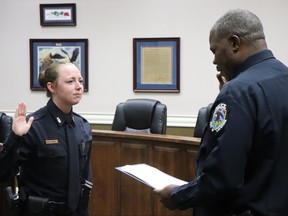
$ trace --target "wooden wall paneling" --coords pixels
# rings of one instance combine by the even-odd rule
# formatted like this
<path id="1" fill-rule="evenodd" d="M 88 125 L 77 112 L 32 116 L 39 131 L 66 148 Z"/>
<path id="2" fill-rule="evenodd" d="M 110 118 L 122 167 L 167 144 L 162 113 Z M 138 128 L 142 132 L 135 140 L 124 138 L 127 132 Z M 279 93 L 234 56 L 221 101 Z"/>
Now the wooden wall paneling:
<path id="1" fill-rule="evenodd" d="M 124 174 L 120 175 L 120 189 L 121 199 L 119 200 L 121 204 L 121 215 L 127 215 L 134 216 L 153 215 L 151 205 L 152 202 L 151 189 L 150 187 L 146 186 L 132 178 Z M 147 143 L 145 144 L 136 141 L 132 142 L 127 142 L 123 141 L 121 144 L 120 153 L 120 165 L 134 164 L 139 163 L 149 163 L 149 146 Z"/>
<path id="2" fill-rule="evenodd" d="M 196 162 L 198 149 L 194 148 L 191 149 L 187 149 L 187 158 L 186 162 L 187 166 L 186 165 L 187 169 L 185 172 L 187 176 L 186 177 L 186 181 L 190 181 L 194 179 L 195 178 L 196 168 Z"/>
<path id="3" fill-rule="evenodd" d="M 119 215 L 117 204 L 118 204 L 117 195 L 118 195 L 117 180 L 118 179 L 117 174 L 114 169 L 119 160 L 119 143 L 112 140 L 108 140 L 94 139 L 92 148 L 91 157 L 92 164 L 91 162 L 92 175 L 93 187 L 90 199 L 90 215 L 97 216 L 104 216 Z"/>
<path id="4" fill-rule="evenodd" d="M 179 136 L 159 135 L 150 134 L 148 135 L 122 132 L 99 130 L 93 130 L 93 142 L 91 162 L 94 186 L 90 200 L 90 215 L 97 216 L 187 216 L 192 216 L 192 209 L 185 211 L 171 211 L 163 207 L 153 192 L 153 189 L 122 173 L 116 170 L 115 167 L 129 164 L 142 163 L 146 163 L 162 170 L 167 173 L 186 180 L 194 175 L 195 165 L 195 159 L 200 140 L 196 138 Z"/>
<path id="5" fill-rule="evenodd" d="M 185 175 L 187 169 L 186 158 L 186 151 L 184 150 L 184 146 L 180 144 L 178 145 L 170 145 L 167 143 L 163 143 L 160 145 L 156 145 L 155 144 L 153 154 L 154 152 L 154 156 L 153 158 L 155 167 L 168 174 L 184 180 L 186 180 Z M 192 214 L 191 210 L 184 211 L 178 210 L 174 210 L 172 211 L 164 207 L 159 201 L 158 197 L 154 195 L 154 211 L 155 215 L 159 216 L 163 215 L 170 216 L 191 216 Z"/>

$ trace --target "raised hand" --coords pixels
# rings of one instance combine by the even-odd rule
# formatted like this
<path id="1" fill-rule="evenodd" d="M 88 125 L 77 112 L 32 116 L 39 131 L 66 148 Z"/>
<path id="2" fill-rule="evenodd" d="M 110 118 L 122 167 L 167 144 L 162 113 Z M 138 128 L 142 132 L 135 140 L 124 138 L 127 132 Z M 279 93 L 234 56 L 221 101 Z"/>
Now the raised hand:
<path id="1" fill-rule="evenodd" d="M 28 121 L 28 123 L 26 120 L 27 108 L 25 103 L 23 102 L 19 102 L 18 106 L 16 109 L 14 116 L 12 127 L 12 129 L 15 134 L 19 136 L 22 136 L 26 134 L 30 128 L 34 119 L 35 118 L 31 116 Z"/>

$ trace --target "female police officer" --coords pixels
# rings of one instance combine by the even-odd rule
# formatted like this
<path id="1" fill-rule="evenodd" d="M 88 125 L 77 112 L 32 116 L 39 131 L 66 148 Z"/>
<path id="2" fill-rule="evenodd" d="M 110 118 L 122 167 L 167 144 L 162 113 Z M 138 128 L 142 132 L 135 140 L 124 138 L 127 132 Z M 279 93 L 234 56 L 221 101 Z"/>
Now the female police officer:
<path id="1" fill-rule="evenodd" d="M 83 91 L 83 79 L 79 70 L 73 63 L 56 63 L 50 65 L 46 70 L 41 72 L 39 76 L 39 82 L 41 86 L 46 88 L 46 94 L 50 98 L 46 106 L 31 114 L 27 118 L 29 123 L 33 122 L 29 131 L 22 137 L 15 135 L 15 130 L 8 138 L 6 142 L 10 144 L 16 141 L 19 148 L 18 160 L 20 168 L 19 177 L 19 190 L 20 202 L 22 210 L 21 215 L 44 215 L 51 216 L 66 215 L 73 216 L 88 215 L 87 197 L 82 197 L 81 194 L 85 180 L 90 180 L 90 164 L 89 164 L 91 148 L 92 136 L 90 124 L 82 117 L 73 112 L 72 107 L 80 102 Z M 8 174 L 7 172 L 5 178 L 15 174 L 13 167 Z M 13 166 L 12 162 L 9 166 Z M 24 110 L 23 105 L 21 110 Z"/>
<path id="2" fill-rule="evenodd" d="M 214 55 L 214 63 L 217 67 L 220 87 L 224 84 L 213 105 L 210 120 L 203 135 L 198 157 L 196 178 L 187 184 L 180 186 L 170 185 L 161 190 L 155 190 L 163 204 L 170 209 L 178 208 L 183 209 L 194 207 L 194 216 L 221 216 L 225 215 L 286 216 L 288 211 L 288 174 L 287 170 L 288 158 L 288 68 L 275 58 L 271 51 L 267 49 L 263 28 L 259 18 L 248 10 L 236 9 L 227 12 L 215 23 L 210 32 L 210 48 Z"/>

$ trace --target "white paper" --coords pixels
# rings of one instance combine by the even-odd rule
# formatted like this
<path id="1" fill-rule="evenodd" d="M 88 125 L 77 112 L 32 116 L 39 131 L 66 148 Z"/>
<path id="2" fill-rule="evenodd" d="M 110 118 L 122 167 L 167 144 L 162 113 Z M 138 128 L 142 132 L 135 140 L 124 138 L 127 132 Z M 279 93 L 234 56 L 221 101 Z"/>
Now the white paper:
<path id="1" fill-rule="evenodd" d="M 170 184 L 181 185 L 186 184 L 187 182 L 169 175 L 165 173 L 154 167 L 150 166 L 146 164 L 136 164 L 132 165 L 127 165 L 114 168 L 130 176 L 147 185 L 155 189 L 161 189 Z"/>

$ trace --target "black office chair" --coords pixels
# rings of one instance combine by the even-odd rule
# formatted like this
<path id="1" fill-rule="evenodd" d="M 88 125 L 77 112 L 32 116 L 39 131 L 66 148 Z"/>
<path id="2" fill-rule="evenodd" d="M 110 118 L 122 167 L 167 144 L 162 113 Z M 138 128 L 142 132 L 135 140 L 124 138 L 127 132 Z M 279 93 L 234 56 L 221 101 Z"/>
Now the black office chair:
<path id="1" fill-rule="evenodd" d="M 12 126 L 13 118 L 10 116 L 9 116 L 2 112 L 0 112 L 0 143 L 4 143 L 5 139 L 7 138 L 9 134 L 12 130 Z"/>
<path id="2" fill-rule="evenodd" d="M 210 119 L 210 115 L 211 109 L 213 104 L 211 102 L 208 106 L 204 107 L 202 107 L 199 109 L 197 118 L 193 136 L 201 138 L 204 132 L 206 125 L 209 123 Z"/>
<path id="3" fill-rule="evenodd" d="M 5 139 L 7 138 L 9 134 L 12 130 L 12 126 L 13 118 L 9 116 L 2 112 L 0 112 L 0 143 L 4 143 Z M 0 215 L 9 215 L 8 210 L 8 205 L 4 191 L 7 186 L 10 186 L 15 187 L 14 184 L 15 184 L 14 179 L 9 179 L 8 181 L 0 183 L 0 199 L 2 203 L 1 202 L 0 209 Z M 0 152 L 2 148 L 2 145 L 0 145 Z"/>
<path id="4" fill-rule="evenodd" d="M 125 102 L 119 103 L 116 108 L 116 109 L 112 125 L 112 130 L 119 131 L 135 132 L 144 133 L 165 134 L 167 125 L 167 109 L 165 104 L 163 104 L 159 101 L 151 99 L 129 99 Z"/>

